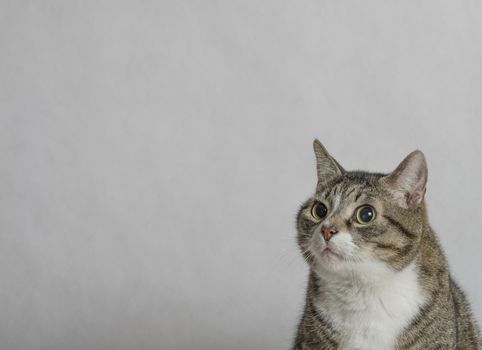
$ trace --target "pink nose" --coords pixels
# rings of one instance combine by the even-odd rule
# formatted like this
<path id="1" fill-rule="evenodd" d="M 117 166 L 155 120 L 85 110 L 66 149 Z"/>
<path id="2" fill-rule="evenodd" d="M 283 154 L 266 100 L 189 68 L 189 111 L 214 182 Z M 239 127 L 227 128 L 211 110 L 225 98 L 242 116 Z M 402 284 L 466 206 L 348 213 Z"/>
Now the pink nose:
<path id="1" fill-rule="evenodd" d="M 333 235 L 335 235 L 338 231 L 333 227 L 325 227 L 321 229 L 322 233 L 322 234 L 325 241 L 329 241 Z"/>

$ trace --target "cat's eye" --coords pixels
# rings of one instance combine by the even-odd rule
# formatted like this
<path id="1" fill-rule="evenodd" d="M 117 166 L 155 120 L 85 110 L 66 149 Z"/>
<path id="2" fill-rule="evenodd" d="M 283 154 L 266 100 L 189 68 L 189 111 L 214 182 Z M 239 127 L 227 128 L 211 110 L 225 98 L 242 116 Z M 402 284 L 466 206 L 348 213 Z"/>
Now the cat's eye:
<path id="1" fill-rule="evenodd" d="M 313 217 L 317 220 L 321 220 L 325 217 L 326 217 L 328 210 L 326 206 L 323 203 L 319 202 L 315 202 L 311 210 L 311 213 Z"/>
<path id="2" fill-rule="evenodd" d="M 369 205 L 365 205 L 358 208 L 357 209 L 355 213 L 355 217 L 357 222 L 361 224 L 367 224 L 371 222 L 375 219 L 376 215 L 375 209 Z"/>

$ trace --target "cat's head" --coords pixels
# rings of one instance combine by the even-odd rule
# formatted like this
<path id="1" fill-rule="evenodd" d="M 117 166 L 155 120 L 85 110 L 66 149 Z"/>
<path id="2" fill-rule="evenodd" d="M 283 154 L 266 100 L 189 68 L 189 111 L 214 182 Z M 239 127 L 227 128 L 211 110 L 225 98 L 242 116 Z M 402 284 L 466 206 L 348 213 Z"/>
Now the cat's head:
<path id="1" fill-rule="evenodd" d="M 315 270 L 336 271 L 353 271 L 356 267 L 374 263 L 399 270 L 411 263 L 417 253 L 422 233 L 426 223 L 426 215 L 424 201 L 427 177 L 427 168 L 425 158 L 421 151 L 414 151 L 405 158 L 391 174 L 383 174 L 344 170 L 336 160 L 330 155 L 319 141 L 314 140 L 314 149 L 316 157 L 318 181 L 315 194 L 302 205 L 297 216 L 298 243 L 306 260 Z"/>

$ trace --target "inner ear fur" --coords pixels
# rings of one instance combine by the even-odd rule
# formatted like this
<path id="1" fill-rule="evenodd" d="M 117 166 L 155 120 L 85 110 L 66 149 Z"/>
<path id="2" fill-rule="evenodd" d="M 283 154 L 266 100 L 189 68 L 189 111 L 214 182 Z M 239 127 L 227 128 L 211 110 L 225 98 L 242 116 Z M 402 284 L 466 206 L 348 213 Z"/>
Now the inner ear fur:
<path id="1" fill-rule="evenodd" d="M 393 172 L 381 179 L 382 183 L 384 183 L 396 198 L 402 207 L 411 208 L 415 208 L 421 204 L 423 200 L 426 191 L 426 187 L 428 172 L 427 166 L 424 154 L 421 151 L 417 150 L 412 152 L 407 156 L 404 159 Z"/>

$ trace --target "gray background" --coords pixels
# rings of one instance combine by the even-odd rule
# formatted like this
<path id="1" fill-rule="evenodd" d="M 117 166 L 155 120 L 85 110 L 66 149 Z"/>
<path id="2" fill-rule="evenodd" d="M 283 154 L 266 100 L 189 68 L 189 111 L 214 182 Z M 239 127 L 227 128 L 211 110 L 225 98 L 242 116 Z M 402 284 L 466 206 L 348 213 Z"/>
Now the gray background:
<path id="1" fill-rule="evenodd" d="M 412 149 L 422 148 L 429 162 L 428 204 L 431 221 L 447 252 L 453 273 L 468 293 L 479 321 L 482 315 L 481 248 L 482 141 L 480 137 L 482 102 L 482 3 L 478 1 L 192 1 L 0 1 L 0 280 L 0 349 L 288 349 L 303 305 L 307 269 L 296 248 L 294 222 L 298 205 L 315 189 L 315 168 L 311 142 L 317 136 L 346 168 L 390 171 Z"/>

